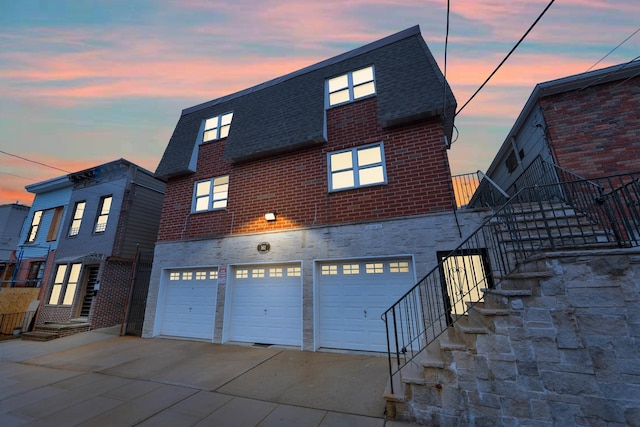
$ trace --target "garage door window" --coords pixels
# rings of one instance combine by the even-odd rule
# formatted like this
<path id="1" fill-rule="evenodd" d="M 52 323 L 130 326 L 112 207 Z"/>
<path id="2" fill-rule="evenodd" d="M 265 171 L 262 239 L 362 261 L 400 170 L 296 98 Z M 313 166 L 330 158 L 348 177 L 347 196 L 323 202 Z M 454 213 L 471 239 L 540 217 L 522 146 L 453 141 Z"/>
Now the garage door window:
<path id="1" fill-rule="evenodd" d="M 389 262 L 390 273 L 408 273 L 409 271 L 409 263 L 407 262 L 391 262 L 390 264 Z"/>
<path id="2" fill-rule="evenodd" d="M 343 274 L 348 275 L 359 274 L 359 264 L 344 264 L 343 267 Z"/>
<path id="3" fill-rule="evenodd" d="M 287 270 L 287 275 L 290 277 L 300 277 L 301 275 L 301 268 L 299 267 L 288 267 Z"/>
<path id="4" fill-rule="evenodd" d="M 384 272 L 383 263 L 366 263 L 366 267 L 365 270 L 367 274 L 381 274 Z"/>
<path id="5" fill-rule="evenodd" d="M 337 275 L 337 270 L 338 266 L 336 265 L 322 265 L 321 270 L 321 274 L 324 275 Z"/>

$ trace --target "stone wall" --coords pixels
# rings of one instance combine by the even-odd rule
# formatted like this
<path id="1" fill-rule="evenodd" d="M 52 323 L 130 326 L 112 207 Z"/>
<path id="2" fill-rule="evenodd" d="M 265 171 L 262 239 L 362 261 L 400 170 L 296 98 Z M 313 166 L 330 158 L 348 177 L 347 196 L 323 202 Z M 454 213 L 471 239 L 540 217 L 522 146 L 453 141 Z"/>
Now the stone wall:
<path id="1" fill-rule="evenodd" d="M 314 281 L 313 272 L 315 260 L 343 259 L 408 255 L 414 258 L 416 276 L 418 280 L 437 265 L 437 251 L 453 250 L 461 240 L 457 222 L 461 225 L 463 238 L 476 228 L 482 219 L 483 212 L 459 213 L 457 219 L 451 212 L 391 220 L 385 220 L 373 223 L 358 223 L 325 227 L 308 228 L 270 233 L 245 234 L 215 239 L 157 243 L 149 288 L 143 333 L 143 337 L 151 337 L 158 333 L 155 323 L 161 284 L 162 270 L 168 268 L 183 268 L 197 266 L 211 266 L 228 267 L 236 264 L 302 262 L 303 290 L 303 349 L 314 351 Z M 218 290 L 214 342 L 221 342 L 225 307 L 226 283 L 218 283 Z M 259 242 L 269 242 L 271 250 L 267 253 L 259 253 L 256 249 Z M 389 300 L 389 306 L 395 302 Z"/>
<path id="2" fill-rule="evenodd" d="M 526 266 L 540 271 L 547 268 L 553 274 L 532 287 L 533 295 L 503 299 L 510 314 L 490 316 L 487 333 L 477 334 L 471 346 L 443 351 L 446 367 L 438 371 L 430 383 L 426 369 L 424 384 L 411 388 L 410 417 L 426 425 L 455 426 L 640 426 L 640 248 L 628 249 L 558 252 L 545 254 Z"/>

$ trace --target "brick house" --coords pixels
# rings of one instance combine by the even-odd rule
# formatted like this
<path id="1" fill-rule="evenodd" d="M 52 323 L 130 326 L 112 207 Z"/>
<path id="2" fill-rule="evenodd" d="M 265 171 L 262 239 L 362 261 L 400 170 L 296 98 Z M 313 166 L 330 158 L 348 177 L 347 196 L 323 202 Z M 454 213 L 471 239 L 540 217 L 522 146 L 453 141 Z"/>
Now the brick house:
<path id="1" fill-rule="evenodd" d="M 112 326 L 122 322 L 129 296 L 133 269 L 138 251 L 151 251 L 155 241 L 165 183 L 154 178 L 152 173 L 124 159 L 114 161 L 61 177 L 60 181 L 66 182 L 69 192 L 63 205 L 64 209 L 59 226 L 59 239 L 51 267 L 51 275 L 43 284 L 40 298 L 42 303 L 36 322 L 36 330 L 41 329 L 47 325 L 73 322 L 91 329 Z"/>
<path id="2" fill-rule="evenodd" d="M 487 175 L 511 195 L 522 186 L 516 183 L 516 179 L 531 165 L 541 160 L 553 163 L 582 177 L 591 178 L 640 171 L 640 83 L 640 60 L 537 84 L 523 109 L 487 171 Z"/>
<path id="3" fill-rule="evenodd" d="M 464 228 L 474 227 L 477 217 L 456 218 L 447 153 L 456 102 L 417 26 L 260 85 L 183 110 L 155 174 L 168 182 L 150 281 L 143 337 L 174 336 L 206 339 L 217 343 L 236 342 L 289 345 L 312 351 L 325 348 L 376 351 L 386 351 L 386 336 L 380 314 L 437 263 L 438 251 L 454 248 Z"/>

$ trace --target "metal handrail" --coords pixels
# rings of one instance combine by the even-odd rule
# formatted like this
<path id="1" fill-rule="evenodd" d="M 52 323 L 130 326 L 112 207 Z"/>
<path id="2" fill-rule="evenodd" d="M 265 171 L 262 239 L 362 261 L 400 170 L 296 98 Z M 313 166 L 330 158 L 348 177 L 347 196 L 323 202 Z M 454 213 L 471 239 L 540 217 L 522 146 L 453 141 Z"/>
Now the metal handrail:
<path id="1" fill-rule="evenodd" d="M 387 333 L 389 371 L 393 393 L 393 377 L 448 328 L 467 314 L 470 307 L 483 299 L 484 293 L 495 286 L 494 279 L 498 282 L 513 272 L 518 265 L 540 250 L 561 247 L 579 247 L 589 244 L 614 244 L 620 246 L 640 246 L 640 172 L 588 180 L 572 180 L 522 188 L 505 203 L 495 209 L 493 215 L 484 221 L 480 227 L 445 257 L 411 289 L 382 314 Z M 602 190 L 606 188 L 616 189 L 606 194 Z"/>

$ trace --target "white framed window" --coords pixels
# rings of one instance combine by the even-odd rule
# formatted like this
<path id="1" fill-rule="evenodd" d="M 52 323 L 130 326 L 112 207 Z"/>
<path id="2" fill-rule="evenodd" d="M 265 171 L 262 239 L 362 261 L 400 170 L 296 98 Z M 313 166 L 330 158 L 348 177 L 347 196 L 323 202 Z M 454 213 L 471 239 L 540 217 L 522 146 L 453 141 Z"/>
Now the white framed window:
<path id="1" fill-rule="evenodd" d="M 269 271 L 269 277 L 283 277 L 283 269 L 281 268 L 270 268 Z"/>
<path id="2" fill-rule="evenodd" d="M 235 278 L 238 279 L 245 279 L 249 277 L 248 274 L 248 269 L 240 269 L 236 270 Z"/>
<path id="3" fill-rule="evenodd" d="M 180 280 L 180 272 L 170 272 L 169 280 L 174 281 Z"/>
<path id="4" fill-rule="evenodd" d="M 365 68 L 350 72 L 327 80 L 326 83 L 326 107 L 328 108 L 337 105 L 351 102 L 364 97 L 375 94 L 375 87 L 374 70 L 373 65 Z"/>
<path id="5" fill-rule="evenodd" d="M 36 239 L 37 234 L 39 229 L 43 214 L 44 211 L 41 210 L 34 212 L 34 214 L 25 243 L 33 243 Z"/>
<path id="6" fill-rule="evenodd" d="M 61 264 L 57 266 L 54 282 L 49 300 L 49 304 L 54 305 L 72 305 L 78 287 L 82 265 L 81 263 L 76 263 L 69 266 L 65 264 Z M 60 301 L 60 296 L 63 296 L 62 301 Z"/>
<path id="7" fill-rule="evenodd" d="M 375 185 L 386 184 L 386 169 L 384 159 L 383 143 L 376 144 L 359 147 L 347 150 L 328 153 L 328 167 L 329 191 L 337 191 Z"/>
<path id="8" fill-rule="evenodd" d="M 256 269 L 252 269 L 252 278 L 264 278 L 265 276 L 265 269 L 261 268 L 254 268 Z"/>
<path id="9" fill-rule="evenodd" d="M 192 212 L 200 212 L 227 208 L 229 181 L 229 176 L 227 175 L 197 182 L 195 184 L 193 201 Z"/>
<path id="10" fill-rule="evenodd" d="M 100 206 L 99 211 L 98 218 L 97 216 L 94 231 L 96 233 L 100 233 L 105 232 L 106 228 L 111 206 L 112 201 L 112 197 L 110 194 L 109 196 L 105 196 L 101 198 Z"/>
<path id="11" fill-rule="evenodd" d="M 74 210 L 73 217 L 69 230 L 68 235 L 69 237 L 78 235 L 80 228 L 86 205 L 86 201 L 80 201 L 76 203 Z"/>
<path id="12" fill-rule="evenodd" d="M 234 114 L 230 112 L 221 115 L 210 118 L 206 120 L 204 126 L 202 142 L 205 143 L 207 142 L 225 138 L 228 136 L 232 119 Z"/>

